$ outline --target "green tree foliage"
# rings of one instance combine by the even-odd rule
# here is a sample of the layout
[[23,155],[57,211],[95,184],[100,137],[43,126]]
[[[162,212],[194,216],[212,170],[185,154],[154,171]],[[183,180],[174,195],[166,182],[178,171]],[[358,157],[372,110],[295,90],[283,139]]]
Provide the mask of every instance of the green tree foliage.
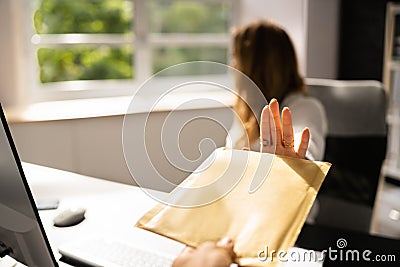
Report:
[[132,2],[128,0],[41,0],[34,15],[34,24],[37,33],[42,34],[80,33],[128,33],[132,31],[132,19],[133,13],[132,8]]
[[[131,0],[39,0],[37,9],[34,15],[34,22],[36,33],[41,34],[95,33],[132,34],[133,4]],[[104,45],[99,46],[89,45],[66,45],[57,47],[43,47],[39,49],[37,55],[40,68],[40,79],[43,83],[60,81],[77,80],[125,79],[134,77],[133,63],[134,50],[132,45],[119,46],[115,47]],[[151,32],[162,33],[227,33],[229,21],[228,13],[229,7],[225,4],[192,0],[170,1],[163,1],[151,0],[147,2],[150,13],[149,20]],[[202,47],[198,48],[167,47],[167,48],[153,48],[153,73],[175,64],[195,60],[207,60],[227,63],[227,48]]]
[[[222,63],[227,63],[227,48],[209,47],[180,48],[172,47],[167,48],[159,48],[153,50],[153,72],[156,73],[164,69],[173,65],[190,61],[210,61]],[[209,74],[209,70],[202,70],[202,72],[188,69],[186,75],[192,75],[193,73],[202,74]]]
[[150,17],[153,32],[168,33],[224,33],[228,32],[229,22],[228,18],[229,8],[227,4],[223,3],[219,3],[196,1],[151,1],[151,8],[154,15]]
[[40,48],[38,51],[38,60],[41,67],[40,72],[40,80],[43,82],[50,82],[74,80],[89,80],[112,79],[124,79],[132,77],[132,49],[130,46],[120,47],[101,46],[97,47],[83,46],[75,46],[67,48]]
[[[150,4],[152,15],[150,18],[150,23],[152,32],[161,33],[225,33],[229,32],[229,7],[227,3],[181,0],[183,1],[161,1],[153,0]],[[153,73],[156,73],[170,66],[184,62],[202,60],[213,61],[223,63],[227,63],[227,48],[209,47],[192,47],[188,48],[176,47],[169,47],[165,48],[159,48],[153,49]],[[188,74],[191,74],[191,70],[188,70]],[[207,73],[206,69],[203,73]]]
[[[133,11],[132,2],[128,0],[40,0],[36,11],[34,15],[34,23],[37,34],[96,33],[128,34],[132,32],[132,21]],[[124,79],[133,77],[133,67],[132,62],[133,50],[131,46],[126,46],[114,47],[103,45],[99,46],[79,45],[69,45],[53,48],[40,48],[37,53],[40,70],[40,79],[43,83],[60,81],[79,80]]]

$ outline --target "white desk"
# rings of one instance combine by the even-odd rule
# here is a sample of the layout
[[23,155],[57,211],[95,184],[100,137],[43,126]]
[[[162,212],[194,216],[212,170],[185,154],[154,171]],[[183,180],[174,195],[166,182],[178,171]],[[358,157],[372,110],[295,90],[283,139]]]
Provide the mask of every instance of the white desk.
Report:
[[[40,216],[48,238],[57,259],[61,256],[56,252],[59,245],[68,242],[95,235],[104,235],[125,240],[130,238],[141,247],[146,247],[151,250],[160,251],[176,256],[184,248],[183,244],[144,230],[134,227],[135,223],[143,214],[154,206],[157,202],[145,193],[138,187],[121,184],[77,174],[36,165],[24,163],[23,168],[35,199],[60,199],[59,209],[40,211]],[[64,228],[53,227],[53,218],[64,209],[72,207],[82,207],[86,209],[86,219],[78,225]],[[320,262],[304,263],[287,263],[286,266],[321,266]],[[4,260],[0,260],[0,267],[13,266]]]
[[[144,193],[139,187],[122,184],[50,168],[24,163],[23,168],[29,184],[35,199],[59,199],[60,201],[58,209],[40,211],[39,213],[48,238],[57,260],[60,256],[57,251],[58,246],[63,243],[72,241],[95,235],[104,235],[127,240],[131,238],[142,247],[147,247],[153,250],[159,250],[176,256],[185,245],[133,226],[137,220],[147,211],[154,206],[157,202]],[[82,207],[86,209],[85,220],[76,226],[59,228],[53,226],[53,218],[64,209],[73,207]],[[0,260],[0,267],[5,265]]]

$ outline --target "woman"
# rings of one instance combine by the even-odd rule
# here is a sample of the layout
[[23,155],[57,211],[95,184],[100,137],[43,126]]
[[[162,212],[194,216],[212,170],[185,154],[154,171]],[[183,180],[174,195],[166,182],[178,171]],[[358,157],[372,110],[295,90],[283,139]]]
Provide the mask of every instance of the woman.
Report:
[[[286,145],[298,147],[305,126],[309,127],[311,134],[311,138],[306,157],[315,160],[322,160],[324,153],[327,128],[325,109],[317,99],[307,96],[303,79],[299,73],[297,59],[294,47],[287,33],[274,23],[267,21],[255,21],[235,31],[233,39],[233,66],[251,79],[257,86],[268,101],[275,99],[285,107],[289,107],[293,115],[293,127],[294,135],[289,140],[283,139]],[[255,94],[251,92],[246,88],[241,88],[240,81],[236,83],[238,96],[234,109],[236,114],[226,142],[226,146],[238,149],[246,147],[256,151],[260,150],[259,139],[260,127],[254,114],[250,109],[249,104],[253,110],[262,110],[262,103],[253,99]],[[284,108],[281,112],[288,112]],[[263,153],[267,151],[261,147]]]
[[[239,149],[249,147],[253,150],[300,158],[322,159],[325,147],[325,137],[327,129],[326,116],[323,106],[319,101],[306,95],[304,81],[298,71],[296,55],[292,42],[285,31],[273,23],[266,21],[260,21],[249,24],[234,33],[234,59],[233,66],[245,74],[259,87],[266,99],[272,99],[266,107],[251,107],[255,110],[262,110],[260,117],[261,125],[259,126],[256,118],[247,103],[257,103],[248,97],[252,95],[238,84],[238,93],[242,98],[238,97],[234,109],[239,118],[235,118],[227,139],[227,146]],[[233,242],[228,237],[218,242],[206,242],[196,249],[188,248],[174,260],[173,267],[194,267],[198,266],[213,267],[229,267],[234,259]],[[286,107],[280,110],[278,101]]]

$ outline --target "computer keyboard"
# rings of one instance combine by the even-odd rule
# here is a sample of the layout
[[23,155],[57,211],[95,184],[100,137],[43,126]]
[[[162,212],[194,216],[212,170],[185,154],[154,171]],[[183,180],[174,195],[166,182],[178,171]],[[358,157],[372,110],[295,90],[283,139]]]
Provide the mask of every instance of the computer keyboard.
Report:
[[171,267],[174,257],[169,255],[163,254],[132,246],[132,245],[120,241],[104,239],[89,239],[59,247],[60,254],[67,258],[92,266],[121,267]]

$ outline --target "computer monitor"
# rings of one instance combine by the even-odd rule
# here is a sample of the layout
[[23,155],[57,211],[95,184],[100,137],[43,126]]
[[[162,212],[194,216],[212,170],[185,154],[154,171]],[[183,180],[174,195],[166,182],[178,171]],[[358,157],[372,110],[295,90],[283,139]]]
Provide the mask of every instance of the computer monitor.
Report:
[[23,171],[22,166],[7,123],[1,104],[0,105],[1,126],[0,129],[0,254],[7,254],[19,262],[28,266],[49,267],[58,266],[51,249],[38,213],[34,200]]

